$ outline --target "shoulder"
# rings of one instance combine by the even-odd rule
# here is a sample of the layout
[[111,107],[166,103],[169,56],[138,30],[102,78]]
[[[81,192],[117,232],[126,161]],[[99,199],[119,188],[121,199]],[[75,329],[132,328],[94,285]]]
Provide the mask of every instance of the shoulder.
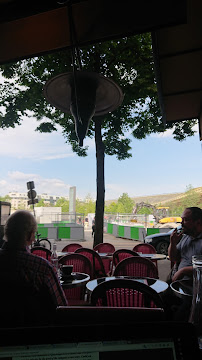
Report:
[[26,258],[28,263],[32,264],[38,268],[40,268],[44,270],[46,269],[48,270],[52,270],[52,264],[47,260],[46,259],[39,256],[26,251],[23,256]]

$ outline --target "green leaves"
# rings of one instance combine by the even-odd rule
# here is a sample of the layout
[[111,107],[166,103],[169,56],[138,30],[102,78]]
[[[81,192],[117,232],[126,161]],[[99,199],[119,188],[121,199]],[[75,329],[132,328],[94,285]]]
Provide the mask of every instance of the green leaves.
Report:
[[[127,38],[99,43],[81,48],[80,53],[83,70],[95,71],[114,80],[120,87],[124,94],[123,102],[116,111],[106,114],[102,122],[102,137],[105,147],[106,154],[115,156],[120,160],[130,157],[130,137],[131,133],[136,139],[142,139],[154,132],[163,132],[167,129],[173,127],[174,129],[173,135],[175,139],[181,141],[194,134],[193,127],[197,121],[189,120],[179,123],[163,125],[158,101],[156,84],[153,67],[153,59],[150,33],[146,33]],[[36,130],[42,132],[49,132],[56,131],[58,124],[62,127],[64,136],[68,144],[72,145],[72,150],[80,156],[86,156],[88,147],[80,148],[78,144],[73,117],[51,106],[44,98],[43,89],[46,82],[52,77],[65,72],[72,72],[71,51],[61,50],[56,52],[6,65],[0,66],[4,80],[0,85],[0,128],[12,127],[21,124],[22,116],[31,113],[40,122]],[[94,138],[96,117],[90,124],[87,136]]]

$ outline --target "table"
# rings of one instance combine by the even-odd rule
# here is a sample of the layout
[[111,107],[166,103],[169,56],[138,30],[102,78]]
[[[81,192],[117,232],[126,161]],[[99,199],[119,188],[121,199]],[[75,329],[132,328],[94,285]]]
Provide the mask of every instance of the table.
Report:
[[59,258],[65,255],[72,254],[72,252],[68,252],[56,251],[58,258]]
[[111,253],[102,253],[98,252],[99,256],[103,259],[112,259],[113,258],[113,254]]
[[142,277],[142,278],[126,276],[112,276],[110,277],[105,277],[92,280],[88,282],[87,281],[86,287],[88,292],[91,293],[93,293],[92,292],[96,286],[105,281],[109,281],[110,280],[123,278],[130,279],[145,283],[147,285],[153,289],[158,293],[164,292],[168,287],[168,284],[165,282],[161,280],[152,278]]
[[73,288],[86,285],[86,284],[90,279],[90,275],[84,273],[76,272],[72,272],[71,276],[67,277],[66,278],[66,279],[61,278],[60,281],[61,285],[63,289]]
[[137,253],[142,257],[143,257],[147,258],[151,260],[162,260],[166,259],[166,255],[162,254],[157,254],[159,253],[153,254],[149,254],[141,253]]
[[187,297],[192,297],[193,293],[193,284],[191,280],[187,279],[188,280],[178,280],[174,282],[171,283],[170,286],[173,291],[176,295],[177,296],[184,299]]

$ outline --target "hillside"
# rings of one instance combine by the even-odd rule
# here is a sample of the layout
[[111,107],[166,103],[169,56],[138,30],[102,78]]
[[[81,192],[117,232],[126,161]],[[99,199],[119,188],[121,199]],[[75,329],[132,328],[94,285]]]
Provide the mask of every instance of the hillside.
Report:
[[[162,204],[162,205],[167,203],[174,202],[174,203],[180,201],[184,196],[185,198],[185,193],[170,193],[172,194],[168,194],[150,195],[146,196],[132,197],[132,200],[133,198],[135,204],[138,203],[143,202],[154,205],[158,205]],[[202,198],[202,187],[198,187],[198,188],[193,189],[197,194],[200,197],[198,198]],[[107,200],[106,199],[105,204],[108,205],[113,202],[117,202],[118,200],[119,199],[115,199],[113,200]]]

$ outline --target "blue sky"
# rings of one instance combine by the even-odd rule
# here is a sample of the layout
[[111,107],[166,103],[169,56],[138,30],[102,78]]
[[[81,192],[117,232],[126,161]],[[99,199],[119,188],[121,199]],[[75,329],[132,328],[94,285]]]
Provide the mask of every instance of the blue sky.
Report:
[[[53,134],[41,134],[34,131],[38,123],[32,118],[25,118],[22,124],[14,129],[0,130],[0,162],[1,166],[0,177],[0,195],[3,196],[10,191],[27,192],[26,181],[34,181],[37,194],[45,193],[62,196],[69,196],[69,186],[76,186],[76,196],[84,199],[89,193],[92,198],[96,198],[96,164],[94,140],[84,139],[84,145],[89,145],[88,157],[80,158],[72,152],[70,146],[66,144],[60,128]],[[116,199],[125,192],[131,197],[136,196],[183,192],[190,183],[194,187],[202,186],[202,157],[201,144],[198,133],[194,136],[182,142],[173,140],[171,130],[162,135],[150,135],[144,140],[132,139],[132,158],[122,161],[118,161],[115,156],[105,156],[105,195],[106,200]]]

